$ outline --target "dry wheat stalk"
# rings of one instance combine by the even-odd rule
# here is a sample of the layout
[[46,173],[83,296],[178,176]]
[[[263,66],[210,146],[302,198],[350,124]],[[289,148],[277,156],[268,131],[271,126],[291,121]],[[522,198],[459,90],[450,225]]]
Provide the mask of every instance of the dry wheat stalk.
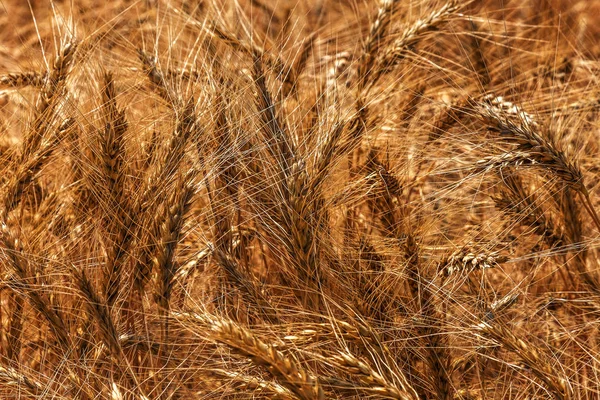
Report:
[[401,121],[400,126],[405,129],[409,127],[411,119],[413,119],[415,115],[419,108],[420,103],[425,99],[424,95],[426,90],[426,85],[422,83],[418,84],[416,88],[410,92],[409,97],[402,109],[400,113],[399,121]]
[[[31,305],[47,322],[49,327],[56,339],[61,352],[69,359],[73,360],[77,358],[66,321],[56,301],[52,296],[48,296],[36,288],[39,283],[39,271],[33,271],[27,257],[24,253],[23,244],[16,235],[3,221],[0,225],[0,242],[2,246],[0,254],[3,260],[3,264],[8,266],[10,275],[7,282],[8,287],[17,295],[27,299]],[[83,380],[83,370],[76,365],[70,367],[67,362],[68,379],[74,388],[80,388]],[[84,388],[78,396],[84,399],[89,399],[93,398],[88,388]],[[77,390],[71,388],[71,392]]]
[[175,253],[176,247],[180,240],[185,219],[191,205],[196,189],[193,183],[193,172],[187,175],[189,176],[181,177],[177,183],[172,194],[166,203],[165,208],[160,225],[160,241],[157,246],[157,250],[153,259],[154,267],[157,272],[157,289],[155,295],[155,299],[158,305],[164,310],[168,311],[175,277],[179,268],[179,264],[175,259]]
[[162,72],[161,72],[156,64],[156,58],[147,54],[143,49],[138,49],[138,56],[143,65],[145,73],[152,84],[154,89],[158,92],[161,97],[167,101],[175,103],[179,100],[178,96],[174,93],[172,89],[168,84]]
[[239,165],[238,155],[235,151],[235,139],[231,131],[231,125],[227,115],[229,103],[225,95],[219,94],[217,102],[217,119],[214,134],[217,145],[217,171],[214,183],[214,192],[211,197],[211,208],[213,215],[215,230],[214,234],[216,238],[215,247],[224,252],[233,252],[233,227],[239,214],[233,211],[239,207],[239,194],[240,186],[237,181]]
[[64,351],[71,352],[71,341],[64,317],[60,314],[59,309],[55,304],[38,290],[36,290],[37,279],[36,274],[33,269],[24,250],[22,241],[18,237],[5,223],[1,223],[0,228],[0,239],[2,242],[2,254],[4,262],[10,269],[10,276],[8,282],[9,287],[18,295],[22,296],[28,299],[33,307],[48,321],[50,327],[63,350]]
[[254,59],[258,58],[264,60],[277,77],[287,79],[285,72],[289,73],[290,72],[285,70],[284,63],[280,58],[271,51],[267,51],[253,41],[249,42],[246,41],[237,37],[221,24],[214,22],[208,27],[204,27],[205,32],[221,40],[232,48],[252,57]]
[[455,100],[449,104],[444,104],[443,108],[437,114],[434,121],[426,143],[430,143],[439,139],[448,134],[450,129],[461,121],[465,114],[465,100],[461,98]]
[[[223,271],[228,282],[240,289],[249,306],[257,306],[263,316],[271,322],[278,321],[276,311],[259,289],[257,280],[248,268],[244,268],[242,264],[247,262],[245,253],[242,249],[247,242],[246,235],[239,234],[239,229],[235,226],[239,222],[240,214],[234,210],[239,209],[239,194],[241,186],[237,180],[239,173],[240,163],[234,148],[234,140],[230,120],[226,114],[227,108],[231,101],[223,94],[219,94],[217,101],[217,119],[214,132],[217,143],[217,172],[215,177],[213,193],[210,198],[211,211],[214,222],[214,231],[215,243],[209,245],[211,251],[215,256],[214,258]],[[239,235],[234,236],[237,230]]]
[[241,289],[243,295],[247,300],[249,306],[258,308],[262,316],[271,323],[275,323],[279,321],[276,308],[272,306],[267,298],[261,291],[255,278],[248,275],[229,254],[217,251],[216,258],[219,264],[226,274],[228,279],[237,287]]
[[313,178],[310,184],[312,190],[318,190],[327,177],[337,157],[345,153],[349,150],[348,143],[341,143],[345,129],[344,122],[336,124],[326,131],[324,136],[317,144],[317,148],[315,155]]
[[381,222],[384,234],[397,240],[401,240],[405,235],[403,223],[404,214],[400,202],[400,196],[402,195],[403,185],[389,170],[388,166],[380,161],[374,150],[368,155],[365,168],[369,178],[373,179],[381,186],[382,190],[371,193],[368,199],[374,213]]
[[288,175],[295,152],[295,146],[286,127],[282,122],[277,114],[277,110],[270,92],[267,85],[264,68],[260,57],[255,56],[253,59],[253,78],[257,91],[256,102],[266,139],[271,156],[279,163],[283,178]]
[[307,38],[303,40],[302,47],[297,58],[286,74],[286,79],[284,89],[286,91],[297,96],[297,94],[299,83],[299,78],[306,68],[311,55],[313,54],[315,47],[315,42],[318,36],[318,32],[311,32]]
[[24,298],[14,295],[10,299],[12,304],[10,304],[11,313],[7,331],[7,344],[5,354],[7,359],[12,360],[17,360],[21,352],[22,344],[21,337],[23,325],[23,318]]
[[587,265],[587,260],[588,250],[583,238],[580,210],[576,202],[575,203],[571,188],[565,187],[557,197],[559,206],[562,213],[564,226],[564,236],[570,245],[572,245],[575,253],[572,263],[588,289],[594,293],[600,293],[600,283],[596,275],[589,271]]
[[490,75],[490,71],[483,50],[483,42],[478,38],[479,28],[477,23],[471,19],[469,22],[470,31],[472,32],[471,46],[472,50],[472,55],[471,57],[474,71],[478,74],[480,86],[485,89],[490,83],[492,79]]
[[366,316],[372,316],[376,321],[381,322],[387,321],[388,309],[390,306],[390,297],[387,291],[389,289],[385,279],[385,260],[368,241],[366,238],[361,238],[359,253],[359,257],[360,261],[364,260],[361,272],[358,277],[357,286],[359,297],[357,301],[362,314]]
[[103,341],[108,348],[113,358],[118,361],[119,368],[135,383],[135,387],[134,391],[141,397],[145,397],[139,382],[127,359],[121,346],[121,342],[117,327],[111,314],[109,305],[103,300],[102,300],[85,273],[72,266],[71,266],[70,271],[74,278],[78,289],[86,300],[87,309],[90,316],[95,321]]
[[111,314],[108,305],[100,297],[84,272],[79,270],[72,266],[70,271],[75,279],[75,283],[78,289],[86,300],[87,310],[92,319],[96,321],[97,326],[102,338],[112,355],[118,359],[122,358],[122,350],[120,345],[119,336],[116,325]]
[[[452,397],[452,386],[450,373],[452,361],[448,348],[447,339],[441,327],[444,316],[436,308],[437,299],[433,282],[429,282],[423,274],[419,254],[419,245],[413,235],[408,234],[404,247],[404,254],[406,265],[406,272],[408,284],[418,312],[423,320],[423,323],[415,327],[419,337],[422,337],[425,343],[426,353],[425,358],[430,374],[427,378],[431,383],[434,393],[438,400],[445,400]],[[418,343],[419,339],[413,340]]]

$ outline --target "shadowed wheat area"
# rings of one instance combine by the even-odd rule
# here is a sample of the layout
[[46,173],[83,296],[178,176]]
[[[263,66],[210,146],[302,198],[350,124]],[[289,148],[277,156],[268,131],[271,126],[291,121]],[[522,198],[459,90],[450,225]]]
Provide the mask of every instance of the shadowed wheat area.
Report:
[[31,399],[420,399],[600,399],[600,218],[600,88],[600,31],[596,25],[600,5],[596,1],[318,0],[114,0],[3,0],[0,12],[0,397]]

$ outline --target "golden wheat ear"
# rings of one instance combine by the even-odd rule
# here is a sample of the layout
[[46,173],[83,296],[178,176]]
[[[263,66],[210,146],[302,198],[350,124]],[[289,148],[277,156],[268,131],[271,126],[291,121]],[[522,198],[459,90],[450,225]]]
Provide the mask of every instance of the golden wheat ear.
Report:
[[600,219],[596,213],[591,201],[586,187],[583,182],[583,174],[577,163],[570,160],[565,152],[558,148],[552,140],[542,136],[539,123],[533,117],[518,106],[500,96],[487,95],[480,100],[470,100],[475,115],[487,125],[488,130],[498,132],[501,137],[517,145],[516,151],[510,151],[501,155],[504,160],[493,162],[503,164],[522,163],[540,166],[553,173],[567,185],[578,193],[587,212],[591,216],[600,234]]

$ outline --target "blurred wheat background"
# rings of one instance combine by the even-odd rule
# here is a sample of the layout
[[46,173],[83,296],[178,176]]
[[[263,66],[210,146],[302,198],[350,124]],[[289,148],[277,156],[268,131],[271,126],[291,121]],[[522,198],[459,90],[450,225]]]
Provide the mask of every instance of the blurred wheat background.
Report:
[[30,399],[402,399],[600,399],[600,291],[599,258],[600,88],[600,1],[411,0],[113,0],[1,0],[0,19],[0,397]]

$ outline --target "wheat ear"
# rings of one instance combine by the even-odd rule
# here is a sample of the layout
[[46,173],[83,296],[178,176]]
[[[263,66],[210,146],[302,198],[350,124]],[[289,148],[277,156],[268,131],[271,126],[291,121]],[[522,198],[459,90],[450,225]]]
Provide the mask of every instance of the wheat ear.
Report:
[[368,365],[350,353],[340,352],[338,356],[334,357],[332,360],[337,366],[351,374],[359,376],[359,378],[364,384],[368,385],[368,388],[363,388],[366,392],[386,398],[401,400],[414,400],[418,399],[417,393],[407,382],[401,387],[397,387],[394,383],[390,382]]
[[[8,286],[16,295],[21,296],[28,300],[31,305],[48,323],[49,327],[58,343],[60,350],[72,360],[77,358],[65,318],[52,296],[48,300],[36,287],[38,283],[38,277],[32,270],[29,260],[25,257],[22,242],[7,226],[4,222],[0,222],[0,242],[3,246],[0,253],[0,257],[9,268],[9,274]],[[81,388],[83,377],[83,370],[67,364],[68,378],[74,388]],[[84,399],[89,399],[93,398],[88,388],[83,388],[78,396]]]
[[[174,283],[174,279],[178,271],[179,265],[175,259],[175,251],[181,239],[185,219],[191,205],[196,189],[193,183],[193,172],[179,179],[172,194],[166,203],[163,217],[160,226],[160,241],[157,247],[157,251],[153,260],[155,268],[157,272],[157,289],[155,295],[155,299],[162,312],[169,311],[171,295]],[[167,341],[168,335],[168,327],[166,319],[165,324],[164,340]]]
[[498,132],[501,137],[516,144],[518,153],[523,155],[507,162],[512,164],[529,160],[533,161],[533,165],[538,165],[550,171],[562,180],[565,184],[574,189],[579,195],[586,210],[594,222],[600,233],[600,220],[592,204],[587,190],[584,184],[583,174],[578,166],[569,160],[566,154],[557,148],[553,142],[543,137],[539,132],[539,125],[531,116],[512,103],[505,100],[501,97],[496,97],[489,95],[478,101],[471,99],[470,103],[477,116],[485,122],[490,130]]
[[362,54],[358,62],[357,78],[360,92],[365,87],[375,67],[375,59],[382,42],[387,34],[393,12],[396,7],[400,2],[396,0],[380,0],[377,14],[371,25],[369,33],[364,45]]
[[45,393],[45,396],[52,395],[52,398],[59,398],[63,397],[41,382],[34,379],[33,378],[22,373],[9,366],[0,366],[0,384],[5,387],[13,387],[15,391],[22,392],[34,398],[40,398],[41,393]]
[[86,300],[87,310],[91,317],[95,321],[103,341],[108,348],[113,358],[116,360],[127,376],[135,384],[135,390],[140,397],[145,397],[140,384],[133,370],[122,349],[117,327],[111,314],[108,304],[102,300],[84,272],[72,266],[71,265],[70,271],[76,282],[77,287]]
[[0,76],[0,85],[2,85],[14,88],[18,88],[25,87],[29,86],[38,88],[43,87],[44,83],[47,78],[47,74],[43,74],[36,72],[30,71],[32,72],[15,73],[11,73],[4,75]]
[[242,353],[250,356],[256,363],[265,365],[271,374],[276,378],[280,379],[283,384],[300,398],[304,400],[319,399],[324,399],[324,393],[319,384],[317,378],[312,376],[298,365],[298,363],[290,357],[277,350],[271,345],[265,343],[252,334],[249,330],[239,326],[230,321],[222,319],[214,319],[211,324],[211,328],[213,335],[216,340],[224,343]]
[[107,72],[103,75],[102,101],[101,107],[104,125],[100,135],[101,161],[102,177],[105,183],[102,187],[102,194],[110,210],[114,210],[117,215],[107,215],[104,222],[111,239],[111,245],[105,267],[106,284],[105,293],[108,305],[112,306],[116,301],[120,292],[120,284],[123,260],[127,252],[128,231],[132,225],[130,204],[125,195],[125,180],[126,172],[124,168],[125,158],[125,149],[124,136],[127,131],[128,127],[124,111],[119,109],[117,105],[113,78],[112,74]]
[[434,30],[444,23],[448,21],[451,17],[456,15],[459,10],[472,1],[461,2],[457,0],[450,0],[440,8],[423,17],[404,30],[398,39],[395,40],[383,53],[379,60],[375,69],[375,74],[371,78],[371,85],[375,84],[385,72],[405,58],[407,53],[417,45],[422,39],[425,34]]

